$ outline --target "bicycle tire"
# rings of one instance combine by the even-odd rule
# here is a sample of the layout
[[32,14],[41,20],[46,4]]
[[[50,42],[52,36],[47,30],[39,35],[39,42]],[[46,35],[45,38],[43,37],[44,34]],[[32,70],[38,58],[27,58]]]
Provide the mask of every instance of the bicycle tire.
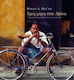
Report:
[[56,51],[56,55],[54,52],[48,59],[46,65],[47,71],[50,77],[54,80],[68,80],[73,76],[74,72],[74,58],[72,57],[70,52],[63,50],[60,50]]
[[23,76],[25,67],[25,60],[22,54],[20,54],[17,50],[11,49],[4,49],[6,50],[2,50],[0,53],[0,77],[5,80],[16,80]]

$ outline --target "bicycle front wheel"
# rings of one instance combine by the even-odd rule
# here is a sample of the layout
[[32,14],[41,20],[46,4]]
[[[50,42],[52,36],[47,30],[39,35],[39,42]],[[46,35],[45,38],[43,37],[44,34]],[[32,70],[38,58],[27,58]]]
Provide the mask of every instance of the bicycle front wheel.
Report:
[[68,51],[59,50],[55,53],[54,53],[48,58],[46,66],[47,68],[48,73],[52,79],[57,80],[68,80],[73,76],[74,70],[74,59]]
[[0,77],[5,80],[16,80],[21,77],[24,73],[25,65],[25,61],[22,54],[21,55],[18,51],[10,49],[9,50],[5,50],[1,51],[0,56]]

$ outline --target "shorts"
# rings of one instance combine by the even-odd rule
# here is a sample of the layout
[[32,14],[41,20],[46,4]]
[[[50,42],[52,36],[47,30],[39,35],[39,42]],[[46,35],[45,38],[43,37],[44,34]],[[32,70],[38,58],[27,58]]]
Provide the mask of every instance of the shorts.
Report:
[[34,46],[34,45],[30,43],[28,47],[27,48],[28,54],[30,58],[34,58],[40,51],[39,49]]

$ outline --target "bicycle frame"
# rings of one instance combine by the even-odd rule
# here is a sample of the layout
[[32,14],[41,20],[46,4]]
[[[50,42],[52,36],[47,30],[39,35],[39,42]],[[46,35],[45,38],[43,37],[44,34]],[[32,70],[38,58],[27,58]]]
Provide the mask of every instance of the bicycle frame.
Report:
[[54,50],[54,48],[50,42],[46,47],[42,50],[30,60],[28,54],[27,49],[26,51],[26,46],[24,44],[25,53],[27,57],[29,64],[30,65],[32,65],[31,62],[33,59],[43,52],[46,48],[50,47],[50,48],[45,55],[42,56],[40,60],[38,60],[38,61],[34,66],[38,65],[41,61],[41,59],[42,61],[44,57],[53,50]]

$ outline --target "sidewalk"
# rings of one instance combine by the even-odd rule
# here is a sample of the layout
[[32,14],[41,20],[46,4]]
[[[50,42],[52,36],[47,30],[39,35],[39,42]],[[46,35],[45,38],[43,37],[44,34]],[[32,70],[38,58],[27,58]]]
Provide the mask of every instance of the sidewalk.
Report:
[[74,58],[74,47],[59,47],[60,50],[65,50],[70,51],[70,52]]
[[[35,72],[35,74],[24,77],[25,75],[20,79],[18,80],[54,80],[52,79],[51,78],[51,76],[50,78],[48,74],[45,66],[44,67],[42,66],[38,66],[37,69],[38,70],[36,74]],[[74,74],[73,77],[69,80],[74,80]],[[58,75],[57,74],[57,76],[58,76]],[[65,76],[66,76],[66,75],[65,74]]]

